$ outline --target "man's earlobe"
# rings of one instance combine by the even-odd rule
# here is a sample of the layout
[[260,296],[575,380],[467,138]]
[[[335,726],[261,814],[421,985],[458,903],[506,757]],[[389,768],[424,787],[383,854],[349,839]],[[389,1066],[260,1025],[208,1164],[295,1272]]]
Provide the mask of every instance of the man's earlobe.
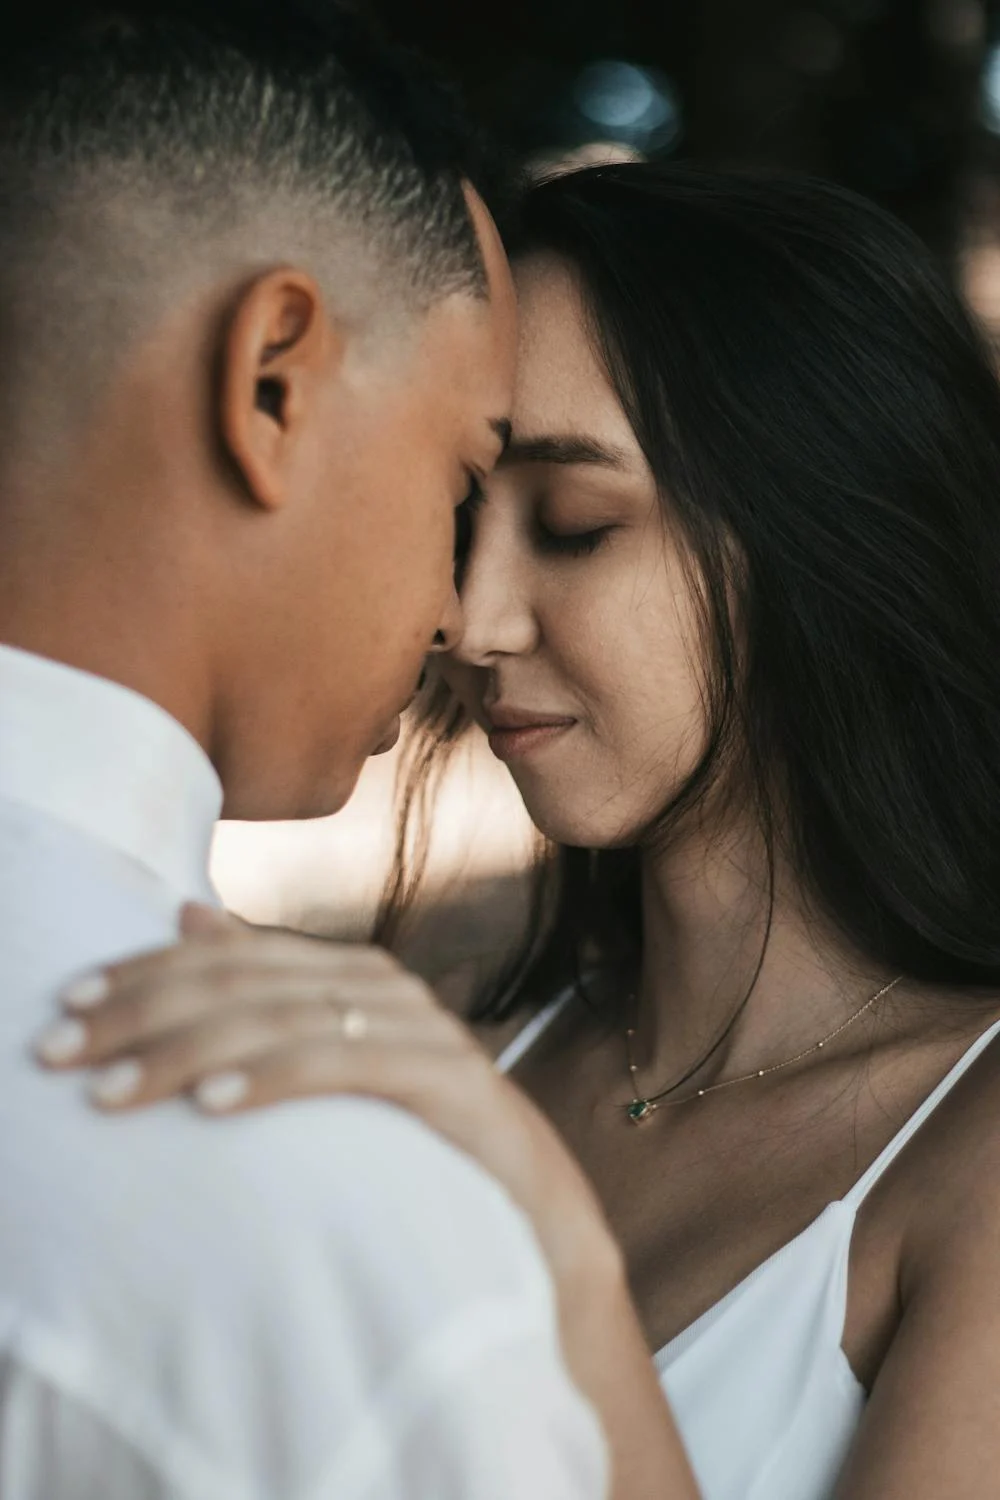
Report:
[[223,446],[242,482],[246,498],[265,509],[279,509],[289,501],[302,437],[333,351],[331,326],[320,289],[312,277],[301,271],[285,269],[268,273],[252,284],[242,295],[225,336],[219,392],[219,430]]

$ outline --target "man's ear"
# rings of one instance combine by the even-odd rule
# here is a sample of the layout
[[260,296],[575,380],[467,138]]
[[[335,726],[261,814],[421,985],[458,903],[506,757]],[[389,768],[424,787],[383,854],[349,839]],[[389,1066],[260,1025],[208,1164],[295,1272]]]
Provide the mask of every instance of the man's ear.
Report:
[[262,507],[275,510],[286,503],[302,440],[332,360],[338,357],[337,338],[317,283],[307,273],[281,268],[263,275],[241,294],[223,341],[219,390],[219,430],[224,449],[241,476],[249,498]]

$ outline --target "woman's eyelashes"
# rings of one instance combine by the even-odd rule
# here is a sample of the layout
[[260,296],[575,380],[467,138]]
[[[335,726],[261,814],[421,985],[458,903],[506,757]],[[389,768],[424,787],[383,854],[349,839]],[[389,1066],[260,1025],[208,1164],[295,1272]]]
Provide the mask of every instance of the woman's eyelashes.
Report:
[[[539,511],[533,511],[528,524],[531,547],[539,555],[566,558],[574,558],[593,555],[617,528],[613,523],[574,531],[556,531],[547,524]],[[473,476],[466,499],[457,507],[455,514],[455,569],[458,580],[463,576],[475,535],[475,518],[485,501],[485,496],[481,483]]]
[[615,528],[608,525],[577,532],[563,533],[553,531],[538,518],[535,524],[535,545],[539,551],[545,554],[567,557],[577,557],[594,554]]

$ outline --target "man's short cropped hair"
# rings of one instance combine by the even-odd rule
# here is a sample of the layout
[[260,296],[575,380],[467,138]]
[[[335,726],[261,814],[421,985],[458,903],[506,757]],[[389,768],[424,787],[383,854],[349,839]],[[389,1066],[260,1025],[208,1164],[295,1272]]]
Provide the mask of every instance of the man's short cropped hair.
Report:
[[[139,314],[126,295],[133,275],[152,298],[187,260],[193,270],[211,263],[211,243],[228,241],[229,262],[245,251],[248,263],[289,258],[301,244],[318,258],[347,236],[339,266],[379,276],[378,298],[397,296],[416,309],[454,292],[486,295],[485,271],[461,184],[476,171],[465,126],[446,90],[382,41],[359,16],[333,0],[131,0],[53,5],[37,0],[5,27],[0,63],[0,331],[7,347],[43,336],[48,307],[53,338],[59,334],[60,300],[68,287],[87,344],[110,332],[117,343]],[[62,326],[64,350],[73,329]]]

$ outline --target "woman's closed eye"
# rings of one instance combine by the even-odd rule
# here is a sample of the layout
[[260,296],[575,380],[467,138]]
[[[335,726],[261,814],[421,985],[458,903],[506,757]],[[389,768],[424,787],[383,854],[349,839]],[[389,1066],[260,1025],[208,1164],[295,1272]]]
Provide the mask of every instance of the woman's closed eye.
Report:
[[579,557],[593,554],[607,539],[616,528],[610,524],[583,530],[562,532],[555,531],[538,519],[535,525],[535,544],[539,551],[545,554],[566,557]]
[[[570,559],[594,554],[618,527],[610,522],[595,526],[566,525],[558,529],[544,519],[541,511],[532,508],[525,519],[532,547],[540,555]],[[484,490],[478,479],[473,477],[466,498],[456,509],[455,538],[455,570],[457,584],[461,584],[475,535],[477,515],[485,502]]]

